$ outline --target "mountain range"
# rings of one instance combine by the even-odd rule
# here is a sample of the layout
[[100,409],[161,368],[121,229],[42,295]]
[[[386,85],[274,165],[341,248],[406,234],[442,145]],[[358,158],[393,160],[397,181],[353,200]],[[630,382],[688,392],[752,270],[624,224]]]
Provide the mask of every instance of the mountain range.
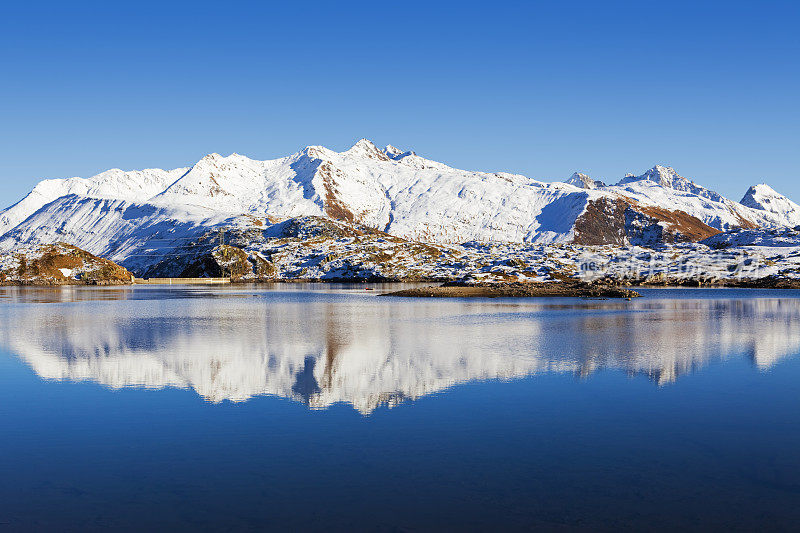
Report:
[[460,170],[392,146],[380,149],[364,138],[346,151],[338,152],[314,145],[286,157],[261,162],[235,153],[226,157],[210,153],[192,166],[170,170],[152,169],[137,171],[108,170],[91,178],[45,179],[20,201],[0,212],[0,251],[22,246],[65,242],[129,267],[162,258],[218,228],[264,229],[295,217],[316,216],[375,229],[407,240],[445,244],[472,242],[503,242],[601,244],[655,246],[666,243],[698,241],[735,229],[771,229],[800,226],[800,206],[764,184],[752,186],[737,203],[678,174],[673,168],[657,165],[640,175],[628,174],[612,186],[577,172],[564,182],[545,182],[520,175]]

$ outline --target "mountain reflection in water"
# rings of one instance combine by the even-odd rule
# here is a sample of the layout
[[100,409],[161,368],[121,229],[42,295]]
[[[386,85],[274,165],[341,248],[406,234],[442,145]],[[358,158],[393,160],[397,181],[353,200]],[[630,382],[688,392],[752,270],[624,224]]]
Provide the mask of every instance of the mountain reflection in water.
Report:
[[632,302],[559,300],[394,300],[352,293],[253,290],[192,293],[192,298],[127,299],[0,305],[0,345],[24,360],[42,378],[52,380],[91,380],[110,387],[191,388],[209,402],[244,401],[256,395],[273,395],[298,400],[317,410],[344,401],[366,415],[381,404],[394,405],[474,380],[519,378],[545,372],[572,373],[585,378],[604,368],[648,377],[661,386],[721,358],[748,356],[758,369],[767,369],[777,361],[800,351],[800,300],[788,298],[728,299],[660,299],[665,293]]

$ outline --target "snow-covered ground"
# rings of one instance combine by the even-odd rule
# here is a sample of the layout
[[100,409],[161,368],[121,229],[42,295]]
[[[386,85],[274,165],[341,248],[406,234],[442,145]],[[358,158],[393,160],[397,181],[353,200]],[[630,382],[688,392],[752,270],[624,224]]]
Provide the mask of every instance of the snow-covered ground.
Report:
[[[508,281],[553,281],[571,278],[587,281],[600,280],[660,283],[698,281],[750,280],[773,276],[790,279],[800,278],[800,235],[794,230],[786,230],[782,241],[760,246],[733,244],[723,246],[717,239],[712,246],[702,243],[685,243],[662,245],[656,249],[634,246],[471,242],[455,245],[444,245],[409,241],[361,226],[355,226],[319,217],[304,217],[273,224],[258,230],[244,229],[229,232],[226,242],[243,251],[238,269],[229,263],[223,265],[228,275],[235,271],[240,280],[270,279],[293,280],[386,279],[404,281],[427,280]],[[182,251],[141,275],[159,277],[197,276],[197,265],[208,265],[207,258],[219,250],[209,233],[207,245],[198,244],[195,256]],[[205,275],[220,276],[221,271],[205,271]],[[269,265],[268,276],[264,267],[259,272],[259,265]],[[789,232],[795,236],[794,242],[789,241]],[[218,256],[213,260],[221,264]]]
[[[763,231],[743,230],[715,236],[702,243],[665,244],[654,249],[636,246],[472,242],[448,245],[410,241],[365,227],[318,217],[302,217],[275,223],[266,223],[255,229],[249,226],[232,227],[225,235],[226,246],[219,246],[217,232],[208,231],[191,240],[178,240],[167,250],[155,249],[134,258],[143,266],[132,271],[140,277],[164,277],[231,276],[240,281],[273,280],[387,280],[410,281],[433,280],[489,281],[555,281],[569,279],[589,281],[604,280],[615,282],[677,284],[695,281],[707,283],[767,278],[800,279],[800,231],[793,229]],[[17,274],[23,257],[29,265],[42,255],[42,247],[30,245],[0,254],[0,276],[9,283],[22,278]],[[73,269],[63,277],[70,279],[81,276],[86,268]],[[55,282],[65,281],[55,272],[49,272]]]

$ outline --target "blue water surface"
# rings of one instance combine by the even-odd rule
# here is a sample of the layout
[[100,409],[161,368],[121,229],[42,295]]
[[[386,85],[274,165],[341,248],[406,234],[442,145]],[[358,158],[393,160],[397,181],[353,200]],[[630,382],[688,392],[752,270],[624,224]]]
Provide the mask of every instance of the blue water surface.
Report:
[[461,530],[794,530],[800,522],[800,300],[794,291],[712,290],[647,290],[635,301],[564,299],[398,299],[378,296],[389,286],[283,286],[0,289],[0,530],[315,530],[400,531]]

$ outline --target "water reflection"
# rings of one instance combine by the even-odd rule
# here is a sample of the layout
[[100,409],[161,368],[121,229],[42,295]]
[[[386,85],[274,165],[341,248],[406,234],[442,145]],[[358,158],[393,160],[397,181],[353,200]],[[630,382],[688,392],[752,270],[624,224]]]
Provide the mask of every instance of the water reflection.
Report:
[[800,300],[777,298],[745,299],[649,299],[631,302],[589,301],[566,303],[555,301],[458,301],[392,300],[352,293],[212,291],[214,297],[136,299],[127,294],[125,301],[70,301],[66,303],[0,305],[0,344],[26,362],[43,379],[79,381],[92,380],[110,387],[191,388],[208,401],[244,401],[254,396],[267,394],[300,400],[312,408],[325,408],[337,402],[347,402],[363,413],[436,392],[466,381],[517,378],[545,372],[573,373],[584,378],[601,369],[618,369],[633,375],[645,375],[661,386],[721,358],[748,356],[758,369],[767,369],[777,361],[800,351]]

